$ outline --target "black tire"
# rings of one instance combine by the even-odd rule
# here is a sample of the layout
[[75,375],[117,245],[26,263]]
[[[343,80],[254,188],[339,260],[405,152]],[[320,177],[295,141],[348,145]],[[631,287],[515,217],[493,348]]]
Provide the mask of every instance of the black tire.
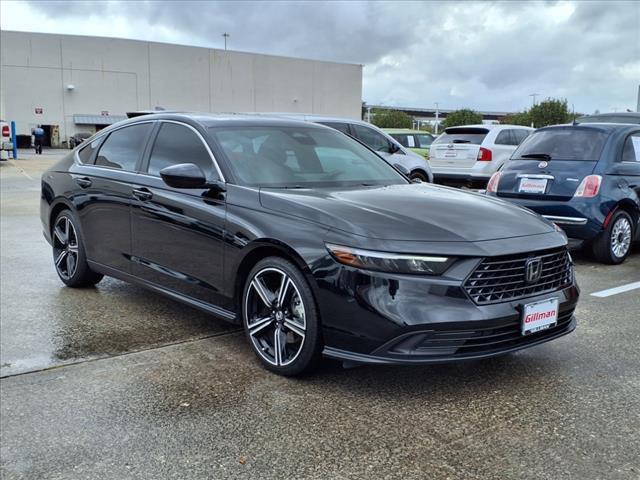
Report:
[[[280,257],[268,257],[258,262],[250,272],[244,285],[241,303],[242,320],[247,340],[265,368],[282,376],[295,376],[311,372],[321,361],[321,334],[318,314],[312,291],[304,275],[294,264]],[[284,298],[280,301],[280,294],[284,290]]]
[[415,180],[416,179],[420,180],[425,183],[429,183],[429,180],[427,174],[421,171],[417,170],[416,171],[412,171],[409,176],[411,180]]
[[55,219],[52,230],[52,244],[54,267],[60,279],[69,287],[78,288],[93,286],[102,280],[103,275],[93,271],[87,263],[84,243],[78,226],[79,222],[73,213],[69,210],[63,210]]
[[627,212],[620,210],[612,216],[607,227],[595,240],[593,244],[593,251],[594,255],[598,261],[607,264],[619,264],[625,261],[631,250],[631,246],[636,227],[631,217]]

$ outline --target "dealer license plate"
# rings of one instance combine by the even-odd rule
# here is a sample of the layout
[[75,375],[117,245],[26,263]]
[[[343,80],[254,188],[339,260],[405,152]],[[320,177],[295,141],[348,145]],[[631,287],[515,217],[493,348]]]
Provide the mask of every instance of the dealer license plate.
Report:
[[557,324],[558,312],[558,305],[559,303],[557,298],[554,298],[530,304],[525,304],[523,310],[521,335],[526,335],[538,332],[553,327]]
[[521,178],[519,186],[519,192],[527,193],[542,194],[546,193],[547,183],[547,179],[538,179],[528,178],[524,177],[526,178]]

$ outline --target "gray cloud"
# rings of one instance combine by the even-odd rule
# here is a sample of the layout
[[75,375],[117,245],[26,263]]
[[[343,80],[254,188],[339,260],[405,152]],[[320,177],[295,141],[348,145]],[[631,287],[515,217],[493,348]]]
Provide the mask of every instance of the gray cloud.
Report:
[[[31,3],[32,9],[45,15],[64,31],[71,33],[79,22],[103,24],[112,20],[131,27],[125,34],[130,37],[165,41],[169,40],[219,48],[222,44],[221,32],[229,32],[231,49],[365,64],[364,99],[369,103],[430,107],[437,100],[443,108],[469,107],[490,110],[513,110],[528,106],[530,92],[552,97],[566,97],[580,111],[634,108],[640,76],[640,2],[489,2],[483,3],[391,2],[170,2],[38,2]],[[3,21],[3,28],[10,28],[10,23]]]

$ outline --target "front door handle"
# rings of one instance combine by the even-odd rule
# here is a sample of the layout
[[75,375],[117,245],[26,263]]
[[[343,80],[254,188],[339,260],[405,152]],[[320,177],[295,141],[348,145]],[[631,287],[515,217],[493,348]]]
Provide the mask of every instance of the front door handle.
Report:
[[91,186],[92,185],[92,181],[87,177],[77,177],[73,179],[75,180],[75,182],[82,188],[87,188]]
[[145,188],[142,188],[138,189],[134,189],[133,192],[133,196],[139,200],[143,201],[147,201],[151,199],[153,197],[153,193],[147,189]]

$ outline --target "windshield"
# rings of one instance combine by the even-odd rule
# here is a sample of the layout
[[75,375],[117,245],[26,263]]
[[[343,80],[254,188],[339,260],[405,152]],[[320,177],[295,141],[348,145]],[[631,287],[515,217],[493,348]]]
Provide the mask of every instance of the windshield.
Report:
[[236,176],[242,185],[288,188],[304,188],[328,186],[383,185],[408,183],[406,179],[379,157],[356,141],[341,133],[333,130],[309,127],[258,126],[253,127],[241,126],[237,127],[210,127],[211,135],[222,147]]
[[478,128],[447,128],[445,132],[436,139],[432,144],[455,143],[465,143],[479,145],[481,144],[488,133],[488,129]]
[[586,161],[595,161],[599,159],[608,135],[600,131],[588,129],[564,128],[556,128],[558,129],[543,130],[532,133],[516,150],[513,155],[512,159],[540,158],[544,155],[551,159]]

